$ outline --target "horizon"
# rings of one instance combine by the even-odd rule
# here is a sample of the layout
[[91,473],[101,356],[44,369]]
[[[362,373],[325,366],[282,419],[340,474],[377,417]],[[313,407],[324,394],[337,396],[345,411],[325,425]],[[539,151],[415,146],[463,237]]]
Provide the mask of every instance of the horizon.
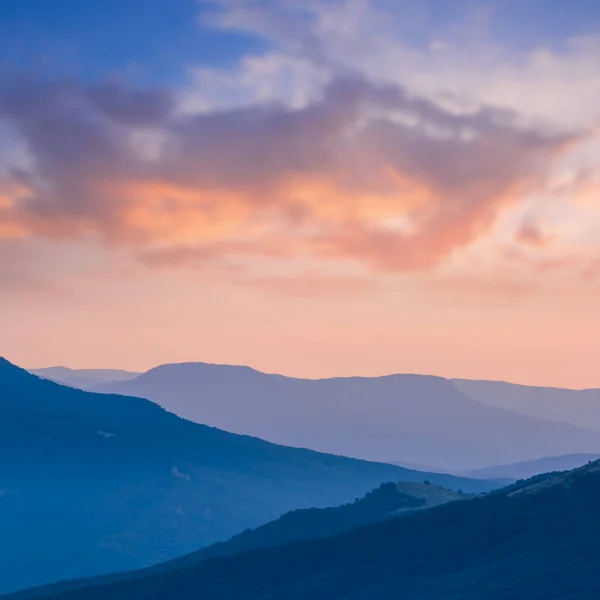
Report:
[[265,375],[279,376],[291,379],[303,379],[317,381],[321,380],[354,378],[369,379],[398,376],[430,377],[444,379],[449,381],[460,380],[479,381],[493,383],[504,383],[516,386],[561,389],[572,391],[599,390],[600,386],[594,387],[577,388],[539,384],[527,384],[516,381],[497,379],[484,379],[455,376],[446,376],[433,373],[427,373],[396,371],[370,375],[353,374],[345,375],[338,375],[334,374],[314,377],[290,374],[284,372],[264,370],[250,364],[221,363],[197,360],[189,361],[159,363],[141,370],[135,370],[118,367],[73,367],[62,364],[55,364],[39,367],[28,367],[21,365],[16,365],[30,372],[56,368],[63,368],[75,371],[100,371],[104,370],[111,371],[120,371],[140,375],[157,368],[165,366],[184,365],[182,364],[240,368],[247,368]]

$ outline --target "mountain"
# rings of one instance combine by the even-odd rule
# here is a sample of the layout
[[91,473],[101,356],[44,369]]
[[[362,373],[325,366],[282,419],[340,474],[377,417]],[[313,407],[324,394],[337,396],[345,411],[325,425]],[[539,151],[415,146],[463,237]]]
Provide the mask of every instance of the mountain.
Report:
[[504,464],[553,455],[600,452],[600,434],[570,425],[537,419],[508,410],[487,406],[462,394],[451,381],[433,376],[399,375],[371,378],[358,377],[311,380],[264,374],[250,368],[194,363],[158,366],[132,380],[97,386],[96,391],[119,393],[147,398],[182,417],[236,433],[253,435],[278,443],[382,462],[408,461],[417,464],[432,464],[449,471],[471,470],[494,464]]
[[198,551],[152,567],[132,572],[113,574],[101,577],[72,580],[22,591],[8,596],[5,600],[29,600],[51,596],[61,592],[97,585],[105,585],[116,582],[142,578],[155,574],[197,565],[204,560],[250,550],[277,546],[296,541],[325,538],[359,527],[394,518],[404,514],[454,501],[472,498],[471,494],[446,489],[429,483],[403,482],[384,484],[354,502],[335,507],[320,509],[316,508],[295,510],[283,515],[278,519],[254,529],[247,530],[233,537],[229,541],[215,544]]
[[296,508],[325,507],[349,501],[386,481],[431,481],[450,488],[477,491],[494,488],[493,483],[413,471],[394,466],[367,462],[287,447],[189,422],[141,398],[94,394],[41,379],[0,358],[0,488],[0,591],[4,592],[65,579],[140,568],[179,556],[277,518],[283,513]]
[[277,546],[291,542],[329,537],[355,528],[390,519],[406,514],[455,501],[473,498],[475,494],[470,494],[437,486],[427,482],[391,482],[383,484],[354,502],[335,507],[303,509],[292,511],[283,515],[278,519],[255,529],[242,532],[224,543],[218,543],[199,551],[154,567],[161,571],[181,568],[198,563],[208,558],[229,555],[244,551]]
[[460,392],[473,399],[489,406],[513,410],[522,414],[538,418],[571,424],[580,427],[600,431],[600,389],[589,389],[579,390],[519,385],[506,382],[453,379],[453,384]]
[[600,597],[600,554],[597,550],[600,537],[600,462],[595,462],[570,472],[540,476],[488,495],[470,500],[452,503],[330,537],[210,559],[190,567],[111,585],[90,587],[54,596],[53,600],[216,600],[365,600],[501,600],[523,598],[530,600],[587,600]]
[[570,470],[600,459],[600,454],[570,454],[566,455],[553,457],[545,457],[540,459],[505,465],[492,466],[461,474],[468,477],[488,479],[491,478],[500,480],[506,478],[516,480],[527,479],[539,474],[560,471]]
[[445,469],[436,466],[426,465],[428,466],[418,463],[413,463],[409,461],[390,461],[390,464],[396,464],[396,465],[415,470],[432,472],[441,473],[452,473]]
[[31,373],[56,382],[82,389],[90,389],[97,385],[111,382],[131,380],[141,374],[140,373],[122,370],[108,369],[72,369],[60,366],[50,367],[30,370]]

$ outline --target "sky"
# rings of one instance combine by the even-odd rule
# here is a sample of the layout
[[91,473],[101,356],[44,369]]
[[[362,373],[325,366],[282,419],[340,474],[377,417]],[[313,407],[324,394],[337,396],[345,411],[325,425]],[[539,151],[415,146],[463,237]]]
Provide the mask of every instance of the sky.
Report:
[[200,361],[250,365],[264,371],[307,377],[420,373],[578,388],[600,386],[600,187],[600,4],[595,0],[275,0],[22,0],[0,3],[0,355],[29,368],[60,364],[76,368],[123,368],[141,371],[166,362]]

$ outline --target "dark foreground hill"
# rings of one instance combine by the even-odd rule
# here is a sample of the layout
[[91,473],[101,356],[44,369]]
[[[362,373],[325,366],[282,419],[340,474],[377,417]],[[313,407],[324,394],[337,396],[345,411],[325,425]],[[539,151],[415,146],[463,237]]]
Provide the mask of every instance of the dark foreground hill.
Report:
[[145,399],[87,393],[38,378],[0,358],[0,593],[65,579],[141,568],[179,556],[269,521],[292,509],[345,503],[386,481],[430,479],[447,487],[473,492],[493,488],[493,484],[432,474],[275,445],[251,437],[236,435],[181,419]]
[[284,514],[278,519],[254,529],[247,530],[235,536],[226,542],[221,542],[182,557],[141,570],[98,577],[66,581],[22,591],[11,595],[7,600],[27,600],[46,597],[70,590],[97,585],[105,585],[116,582],[143,578],[154,574],[196,565],[209,558],[231,555],[240,552],[283,545],[290,542],[324,538],[359,527],[395,518],[399,516],[453,501],[471,499],[473,495],[447,489],[428,483],[385,483],[354,502],[335,507],[325,508],[300,509]]
[[351,600],[501,600],[526,598],[530,600],[590,600],[600,597],[600,517],[600,464],[596,462],[571,472],[536,477],[533,481],[513,486],[502,492],[462,502],[457,502],[355,530],[334,537],[207,560],[193,567],[114,585],[94,587],[56,596],[54,600]]

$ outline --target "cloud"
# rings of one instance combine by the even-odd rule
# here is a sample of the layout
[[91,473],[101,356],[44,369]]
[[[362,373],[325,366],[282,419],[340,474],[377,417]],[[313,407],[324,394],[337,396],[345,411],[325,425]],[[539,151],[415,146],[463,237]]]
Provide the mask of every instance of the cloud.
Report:
[[517,241],[528,245],[540,247],[547,245],[550,241],[549,237],[533,222],[529,220],[523,222],[520,228],[517,232]]
[[[0,231],[19,230],[35,236],[73,237],[94,234],[109,243],[139,247],[146,263],[163,264],[190,257],[272,255],[279,243],[285,255],[303,253],[354,260],[391,271],[430,268],[489,229],[500,209],[545,175],[556,157],[578,136],[521,127],[513,113],[487,108],[459,116],[423,98],[412,97],[399,85],[375,85],[361,77],[339,77],[324,87],[320,98],[300,109],[273,102],[190,115],[174,111],[175,101],[163,91],[127,89],[122,85],[91,85],[40,81],[14,76],[0,84],[0,106],[27,143],[33,168],[10,173],[10,184],[26,191],[0,207]],[[142,154],[131,139],[151,131],[162,145],[151,157]]]
[[[525,56],[507,56],[502,50],[482,47],[469,36],[461,47],[451,29],[441,30],[427,44],[409,45],[404,31],[425,17],[413,8],[399,12],[397,3],[358,0],[288,1],[221,0],[203,18],[204,26],[261,36],[269,45],[261,55],[245,56],[231,69],[191,69],[191,83],[182,89],[140,88],[121,81],[88,84],[78,81],[52,81],[30,75],[4,75],[0,83],[0,109],[28,159],[0,169],[0,237],[88,239],[126,248],[144,265],[153,268],[190,267],[220,269],[232,275],[249,272],[266,289],[270,276],[267,263],[306,259],[317,265],[334,262],[355,263],[375,272],[429,271],[452,261],[454,256],[481,238],[495,235],[499,217],[527,206],[533,193],[549,189],[564,156],[586,139],[596,110],[588,100],[595,89],[587,67],[597,48],[591,41],[571,42],[565,55],[534,50]],[[585,118],[572,119],[546,109],[532,83],[567,102],[584,90]],[[556,236],[529,223],[517,224],[510,240],[534,247],[553,242]],[[577,65],[571,91],[559,90],[558,82],[568,65]],[[0,144],[0,167],[7,152]],[[303,266],[295,274],[302,280]]]
[[[352,72],[368,77],[371,81],[404,85],[414,93],[460,111],[491,104],[515,111],[524,117],[570,127],[586,127],[600,117],[597,101],[600,83],[596,74],[600,50],[600,36],[584,36],[562,39],[553,47],[547,43],[519,48],[508,48],[494,40],[489,23],[494,11],[503,12],[507,7],[478,6],[470,2],[453,4],[451,21],[447,21],[434,4],[429,2],[410,3],[384,0],[321,0],[265,2],[261,0],[213,0],[212,4],[217,8],[204,23],[225,31],[234,31],[262,37],[273,45],[268,57],[271,62],[290,58],[326,69],[329,73]],[[276,81],[270,72],[267,79]]]

